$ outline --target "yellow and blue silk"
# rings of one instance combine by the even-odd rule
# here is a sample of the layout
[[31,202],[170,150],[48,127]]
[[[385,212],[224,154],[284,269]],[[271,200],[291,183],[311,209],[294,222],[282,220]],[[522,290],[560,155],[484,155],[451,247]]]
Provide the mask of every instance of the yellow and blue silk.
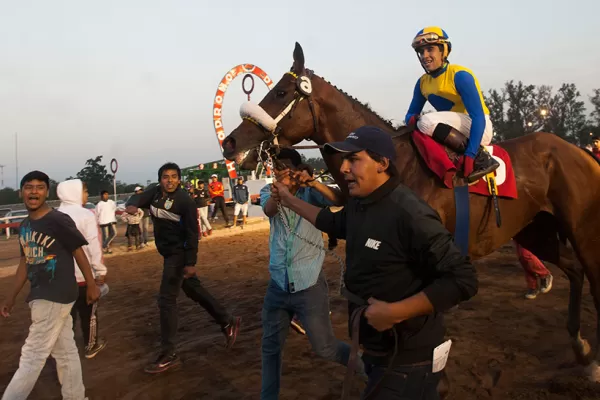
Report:
[[485,115],[489,115],[489,111],[485,104],[479,84],[472,72],[467,68],[447,63],[442,69],[434,74],[424,74],[417,82],[415,87],[412,101],[405,119],[406,123],[414,116],[419,116],[427,100],[438,111],[449,111],[468,114],[472,121],[468,145],[464,155],[475,158],[482,140],[486,124]]

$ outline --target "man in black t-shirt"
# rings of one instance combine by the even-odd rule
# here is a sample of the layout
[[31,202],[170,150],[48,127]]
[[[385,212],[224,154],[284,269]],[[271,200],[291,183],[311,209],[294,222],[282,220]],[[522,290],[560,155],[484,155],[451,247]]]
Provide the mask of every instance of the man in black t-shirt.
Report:
[[212,227],[208,220],[208,204],[210,200],[210,196],[208,190],[205,186],[205,183],[202,181],[198,181],[198,189],[195,190],[193,198],[194,198],[198,212],[198,221],[200,228],[201,234],[205,237],[212,234]]
[[53,209],[46,204],[49,188],[49,177],[41,171],[33,171],[24,176],[21,182],[21,194],[28,211],[28,217],[21,223],[19,236],[21,252],[21,257],[15,278],[15,284],[10,295],[0,310],[3,317],[9,317],[17,296],[29,278],[31,289],[26,301],[30,304],[32,322],[27,339],[22,349],[19,367],[5,391],[3,399],[25,399],[33,388],[41,371],[50,355],[56,360],[57,371],[61,381],[63,398],[76,399],[83,399],[85,395],[79,354],[75,343],[72,326],[71,310],[78,295],[78,287],[74,272],[74,257],[85,278],[87,285],[87,300],[91,305],[100,297],[88,260],[81,246],[88,244],[68,215]]

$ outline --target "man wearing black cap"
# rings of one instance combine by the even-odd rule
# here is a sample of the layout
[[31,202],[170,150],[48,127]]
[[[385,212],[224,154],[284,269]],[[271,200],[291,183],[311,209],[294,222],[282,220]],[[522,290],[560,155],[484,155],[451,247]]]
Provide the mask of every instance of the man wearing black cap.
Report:
[[[327,144],[325,150],[331,153],[341,153],[343,157],[341,168],[350,196],[343,210],[336,213],[313,206],[291,195],[284,184],[274,183],[271,198],[294,211],[321,230],[346,240],[346,270],[344,278],[346,296],[349,300],[349,322],[355,349],[360,341],[364,349],[363,357],[369,379],[365,393],[369,399],[439,399],[437,389],[442,369],[445,365],[451,342],[444,342],[443,312],[476,294],[478,283],[475,270],[467,258],[462,256],[436,212],[410,189],[400,183],[394,166],[395,150],[390,136],[379,128],[364,126],[351,133],[344,142]],[[391,362],[391,370],[385,372]]]

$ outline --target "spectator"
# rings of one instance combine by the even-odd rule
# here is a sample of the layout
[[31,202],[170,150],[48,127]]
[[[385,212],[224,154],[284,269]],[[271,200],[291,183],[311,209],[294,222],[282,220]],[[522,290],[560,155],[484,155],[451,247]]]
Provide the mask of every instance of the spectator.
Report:
[[238,183],[234,186],[233,193],[233,199],[235,203],[234,210],[234,216],[233,227],[237,226],[237,218],[241,210],[243,220],[241,228],[243,229],[247,222],[248,209],[249,205],[249,191],[247,186],[243,182],[243,177],[239,176],[238,179]]
[[116,227],[116,218],[115,214],[116,210],[116,205],[114,201],[109,199],[109,195],[108,191],[104,190],[101,193],[101,201],[96,206],[96,217],[102,231],[103,245],[103,249],[105,253],[111,254],[110,246],[117,234]]
[[[108,290],[108,286],[104,283],[107,272],[106,266],[104,265],[98,226],[94,212],[83,207],[88,202],[88,192],[87,185],[79,179],[73,179],[59,183],[57,187],[57,194],[61,202],[58,210],[70,216],[79,231],[89,244],[82,247],[92,269],[96,283],[101,289]],[[85,357],[89,359],[95,357],[106,345],[106,341],[98,338],[98,302],[91,304],[87,304],[87,285],[84,277],[79,268],[75,268],[75,274],[79,290],[79,295],[71,311],[71,315],[73,319],[73,330],[79,314],[84,339]]]
[[600,158],[600,137],[598,136],[594,136],[592,139],[592,152],[599,160]]
[[[144,247],[148,245],[149,230],[150,218],[150,213],[148,208],[143,208],[143,216],[140,222],[140,229],[141,233],[140,240],[140,247]],[[135,188],[135,194],[139,194],[143,193],[143,189],[140,185]]]
[[126,211],[121,216],[122,220],[127,223],[126,236],[128,240],[128,251],[133,251],[133,243],[137,251],[141,248],[140,243],[141,232],[140,227],[141,220],[143,219],[143,212],[141,208],[138,208],[135,214],[131,214]]
[[212,228],[208,220],[208,204],[210,197],[208,190],[206,189],[204,181],[198,181],[198,188],[195,192],[194,200],[195,200],[198,211],[198,215],[199,223],[201,234],[205,237],[212,234]]
[[217,212],[220,209],[223,215],[227,227],[231,226],[226,212],[226,208],[224,198],[224,188],[222,183],[218,181],[218,176],[214,173],[211,177],[212,181],[209,185],[209,192],[211,199],[215,204],[213,212],[211,217],[214,223]]

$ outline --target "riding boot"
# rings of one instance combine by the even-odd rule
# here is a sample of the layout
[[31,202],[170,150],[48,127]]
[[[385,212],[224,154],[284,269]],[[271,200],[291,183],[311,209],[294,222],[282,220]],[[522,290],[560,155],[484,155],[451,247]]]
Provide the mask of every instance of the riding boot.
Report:
[[450,126],[446,124],[442,123],[438,123],[432,135],[432,138],[439,143],[442,144],[458,154],[464,154],[468,143],[468,138]]
[[[449,125],[441,123],[438,123],[434,131],[432,136],[435,140],[444,145],[453,151],[459,154],[464,154],[468,143],[468,138]],[[467,178],[468,183],[472,183],[495,170],[499,167],[499,163],[481,146],[474,160],[473,171]]]
[[467,177],[467,181],[470,183],[474,182],[480,179],[490,173],[494,171],[498,168],[500,164],[487,152],[483,146],[480,146],[479,150],[475,158],[473,166],[473,172]]

